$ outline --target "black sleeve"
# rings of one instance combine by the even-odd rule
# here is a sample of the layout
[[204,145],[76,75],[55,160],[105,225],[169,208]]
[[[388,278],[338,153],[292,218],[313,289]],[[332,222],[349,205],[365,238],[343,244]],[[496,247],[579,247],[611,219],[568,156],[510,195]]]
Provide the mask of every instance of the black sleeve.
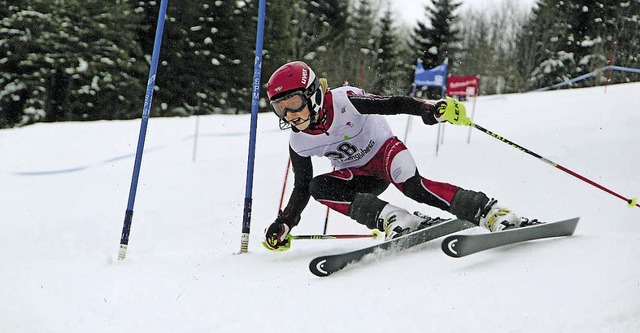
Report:
[[313,169],[311,157],[304,157],[299,155],[289,146],[289,151],[291,159],[291,164],[294,175],[294,187],[287,205],[283,211],[283,214],[286,218],[288,227],[292,228],[298,224],[302,212],[308,203],[310,198],[309,185],[313,176]]
[[435,117],[436,111],[436,103],[429,101],[406,96],[387,96],[365,95],[359,95],[349,94],[348,97],[350,101],[361,114],[371,114],[390,115],[405,114],[421,116],[424,123],[431,125],[438,123]]

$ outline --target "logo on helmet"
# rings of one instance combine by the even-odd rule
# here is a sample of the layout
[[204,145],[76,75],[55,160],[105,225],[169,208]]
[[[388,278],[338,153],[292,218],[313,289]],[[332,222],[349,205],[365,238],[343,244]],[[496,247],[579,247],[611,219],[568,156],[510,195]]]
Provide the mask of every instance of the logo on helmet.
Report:
[[305,85],[307,84],[308,75],[307,70],[303,68],[302,70],[302,74],[301,83]]
[[279,86],[274,89],[276,92],[280,92],[283,88],[283,86]]

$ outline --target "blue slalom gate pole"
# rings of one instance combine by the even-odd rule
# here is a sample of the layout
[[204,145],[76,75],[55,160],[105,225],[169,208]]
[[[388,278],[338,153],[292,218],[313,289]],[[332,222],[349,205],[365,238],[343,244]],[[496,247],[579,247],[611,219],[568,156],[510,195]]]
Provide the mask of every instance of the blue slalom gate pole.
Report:
[[248,251],[251,217],[253,180],[255,153],[257,122],[260,94],[261,71],[265,14],[266,8],[266,0],[259,0],[258,20],[255,53],[254,71],[252,95],[252,99],[251,120],[248,159],[245,196],[244,203],[243,219],[240,254]]
[[152,56],[152,60],[148,80],[145,98],[136,154],[135,159],[133,172],[128,201],[121,238],[118,259],[123,261],[126,256],[129,241],[129,237],[133,214],[133,210],[136,194],[141,163],[146,135],[148,121],[155,83],[157,68],[161,46],[166,12],[168,0],[162,0],[160,6]]

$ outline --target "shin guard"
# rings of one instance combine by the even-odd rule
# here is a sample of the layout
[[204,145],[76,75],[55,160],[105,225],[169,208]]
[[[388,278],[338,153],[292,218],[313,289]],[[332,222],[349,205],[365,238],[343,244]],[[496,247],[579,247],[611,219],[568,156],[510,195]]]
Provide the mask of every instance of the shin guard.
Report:
[[389,203],[380,199],[374,195],[369,193],[357,193],[353,201],[349,207],[348,215],[359,223],[364,225],[371,229],[377,229],[382,230],[378,224],[378,217],[383,208]]
[[482,209],[486,206],[490,199],[483,193],[470,190],[459,189],[455,194],[452,200],[450,208],[450,212],[458,218],[478,224],[479,222],[479,216]]

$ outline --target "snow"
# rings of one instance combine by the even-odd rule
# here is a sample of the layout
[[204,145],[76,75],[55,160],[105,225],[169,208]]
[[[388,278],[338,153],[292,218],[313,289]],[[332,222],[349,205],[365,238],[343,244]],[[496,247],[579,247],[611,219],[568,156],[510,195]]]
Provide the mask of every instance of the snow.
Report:
[[[306,266],[314,256],[341,252],[372,244],[373,240],[297,240],[289,252],[269,253],[260,244],[263,230],[276,217],[287,160],[287,132],[278,130],[274,116],[263,112],[258,119],[251,235],[248,253],[239,255],[246,174],[249,116],[201,116],[196,158],[193,162],[195,118],[150,119],[127,259],[116,260],[140,125],[140,120],[42,124],[0,131],[0,268],[0,299],[0,332],[252,332],[272,330],[291,332],[627,332],[640,330],[640,208],[627,208],[625,202],[474,129],[468,145],[466,128],[446,126],[444,143],[435,157],[436,127],[427,127],[414,118],[407,142],[424,176],[487,192],[521,215],[548,220],[582,217],[574,237],[539,241],[490,250],[458,260],[442,254],[438,241],[389,257],[377,258],[322,279],[311,274]],[[478,98],[474,118],[478,124],[626,197],[640,195],[639,83],[613,86]],[[294,234],[322,233],[326,209],[312,200]],[[330,215],[328,233],[367,233],[367,229],[333,211]],[[397,205],[432,215],[449,216],[437,209],[414,203],[391,188],[381,196]],[[399,137],[403,138],[407,116],[387,117]],[[329,162],[318,158],[315,173],[330,171]],[[466,233],[485,232],[474,228]]]

